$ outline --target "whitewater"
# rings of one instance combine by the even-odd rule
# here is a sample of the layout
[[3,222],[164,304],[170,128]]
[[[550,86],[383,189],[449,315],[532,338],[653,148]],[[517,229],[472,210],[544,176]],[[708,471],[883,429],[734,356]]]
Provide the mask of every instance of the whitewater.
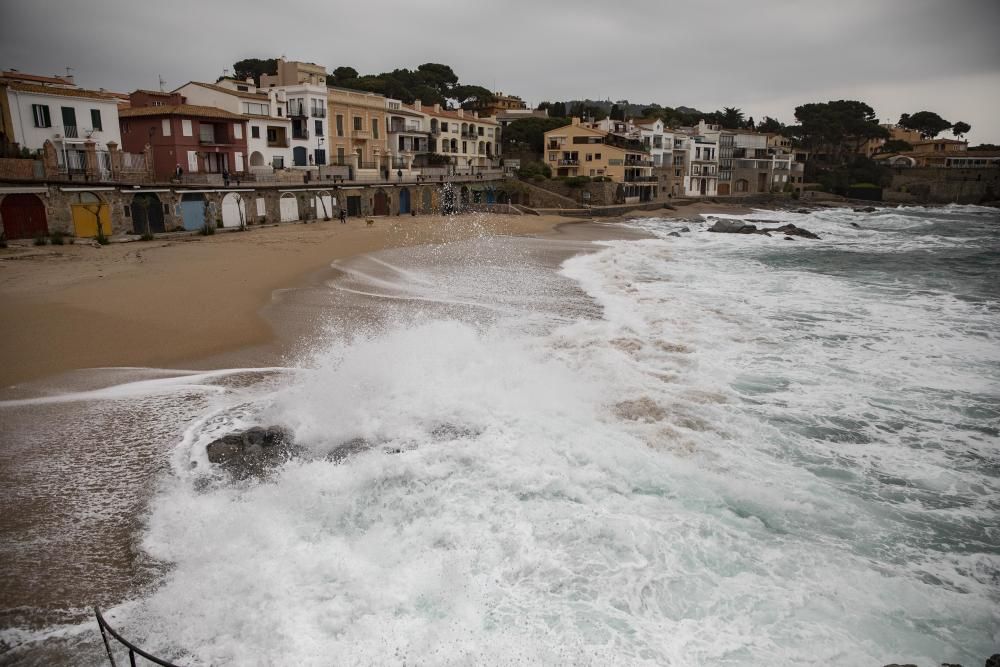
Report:
[[[708,233],[709,222],[643,218],[627,223],[648,238],[585,243],[553,260],[544,240],[492,238],[378,253],[338,263],[338,274],[308,298],[329,320],[308,354],[280,367],[169,375],[87,391],[111,402],[147,399],[170,453],[134,537],[136,550],[156,564],[153,582],[106,611],[114,627],[153,654],[191,665],[369,664],[878,665],[892,662],[981,664],[1000,643],[1000,217],[995,209],[953,206],[944,208],[829,209],[806,213],[760,211],[738,218],[792,223],[820,234],[821,240]],[[306,452],[262,481],[232,482],[208,463],[204,446],[226,432],[270,423],[288,427]],[[42,630],[8,629],[0,635],[8,646],[44,639],[93,641],[93,623],[75,623]],[[367,449],[343,460],[330,454],[349,442],[365,442]],[[37,399],[45,404],[81,400],[77,394]]]

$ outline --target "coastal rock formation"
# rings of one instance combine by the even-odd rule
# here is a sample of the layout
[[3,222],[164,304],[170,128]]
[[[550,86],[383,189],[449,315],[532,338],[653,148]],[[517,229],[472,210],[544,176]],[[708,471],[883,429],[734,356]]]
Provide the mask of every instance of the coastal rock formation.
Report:
[[868,206],[866,207],[854,208],[853,211],[856,212],[861,212],[868,213],[875,212],[876,208],[872,206]]
[[267,427],[254,427],[242,432],[228,434],[208,444],[206,448],[209,461],[229,473],[234,479],[243,480],[252,477],[261,477],[269,470],[284,463],[299,454],[291,433],[279,425]]
[[756,225],[737,220],[717,220],[715,223],[708,231],[722,233],[755,234],[761,234],[770,236],[772,232],[779,233],[789,236],[797,236],[812,239],[819,239],[819,236],[805,229],[796,226],[790,223],[782,226],[770,228],[757,228]]

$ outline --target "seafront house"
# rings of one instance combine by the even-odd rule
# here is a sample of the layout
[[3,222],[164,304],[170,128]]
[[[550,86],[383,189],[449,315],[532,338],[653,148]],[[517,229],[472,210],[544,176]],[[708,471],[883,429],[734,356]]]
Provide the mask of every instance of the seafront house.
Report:
[[629,138],[581,123],[580,118],[573,118],[571,124],[548,131],[544,136],[544,160],[551,168],[553,176],[560,177],[582,176],[607,178],[622,185],[625,200],[651,201],[657,197],[656,177],[652,173],[653,163],[641,140]]
[[190,82],[173,91],[180,94],[191,104],[214,107],[245,116],[247,125],[247,139],[248,170],[258,180],[272,180],[274,171],[289,168],[294,164],[291,143],[291,120],[283,114],[287,103],[283,94],[271,88],[264,92],[257,92],[253,80],[239,81],[232,79],[222,79],[215,84]]
[[41,151],[48,141],[54,146],[59,171],[69,177],[86,178],[90,180],[106,180],[112,171],[108,147],[117,148],[122,142],[119,130],[118,100],[112,93],[82,89],[75,85],[72,77],[52,77],[32,75],[14,71],[0,72],[0,117],[2,121],[0,142],[9,147],[14,144],[29,151]]
[[418,100],[413,108],[407,107],[398,100],[386,99],[389,146],[396,169],[407,171],[413,168],[436,166],[431,164],[432,158],[430,127],[430,117],[420,111],[421,104]]
[[410,109],[419,111],[429,118],[430,141],[431,151],[443,156],[451,167],[453,172],[461,174],[497,166],[499,162],[500,127],[495,118],[480,117],[474,112],[461,109],[453,110],[442,109],[438,104],[431,106],[422,106],[418,101]]
[[190,104],[180,93],[138,90],[130,94],[130,108],[120,111],[121,135],[125,149],[132,152],[142,152],[147,144],[151,147],[153,170],[157,178],[165,180],[174,178],[177,167],[181,167],[184,181],[221,184],[226,171],[236,180],[245,171],[247,150],[246,117],[217,107]]
[[325,68],[317,64],[294,61],[289,61],[279,58],[277,62],[277,72],[273,75],[261,75],[258,93],[272,91],[285,100],[285,108],[281,110],[290,121],[290,144],[293,167],[317,167],[329,164],[329,142],[328,99]]
[[327,105],[330,124],[330,135],[329,142],[333,164],[349,166],[353,172],[353,177],[371,180],[385,175],[393,166],[389,149],[386,114],[387,110],[387,97],[376,93],[332,87],[327,87]]

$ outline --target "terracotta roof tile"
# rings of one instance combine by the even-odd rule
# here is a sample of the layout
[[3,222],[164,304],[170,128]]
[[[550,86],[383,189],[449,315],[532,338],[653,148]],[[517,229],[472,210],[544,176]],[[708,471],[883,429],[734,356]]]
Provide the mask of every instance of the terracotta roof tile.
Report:
[[116,101],[117,99],[114,95],[105,92],[93,91],[76,88],[69,88],[25,83],[16,81],[5,81],[0,78],[0,83],[18,91],[68,97],[78,97]]
[[54,76],[45,76],[29,74],[16,71],[3,71],[0,75],[0,77],[12,80],[20,80],[26,82],[32,82],[62,85],[74,86],[73,81],[64,77]]
[[[266,93],[253,93],[246,91],[241,91],[203,82],[190,81],[188,85],[195,85],[238,97],[266,102],[270,99]],[[178,92],[182,86],[173,91]]]
[[120,110],[119,115],[122,118],[148,117],[153,116],[172,115],[239,120],[245,120],[244,116],[213,107],[185,104],[171,105],[136,107]]

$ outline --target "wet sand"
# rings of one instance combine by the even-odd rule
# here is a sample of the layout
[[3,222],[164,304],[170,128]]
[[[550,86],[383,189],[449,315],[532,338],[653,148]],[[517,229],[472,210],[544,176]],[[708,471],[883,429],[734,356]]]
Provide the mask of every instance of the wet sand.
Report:
[[371,227],[359,218],[342,225],[336,221],[272,226],[209,236],[181,236],[149,242],[116,243],[100,248],[87,242],[61,246],[11,248],[0,252],[0,308],[5,312],[0,324],[0,388],[75,369],[112,366],[165,367],[245,347],[272,342],[274,332],[257,313],[275,291],[307,282],[312,274],[327,268],[331,261],[385,248],[435,243],[487,234],[541,234],[568,220],[558,216],[419,216],[377,219]]

